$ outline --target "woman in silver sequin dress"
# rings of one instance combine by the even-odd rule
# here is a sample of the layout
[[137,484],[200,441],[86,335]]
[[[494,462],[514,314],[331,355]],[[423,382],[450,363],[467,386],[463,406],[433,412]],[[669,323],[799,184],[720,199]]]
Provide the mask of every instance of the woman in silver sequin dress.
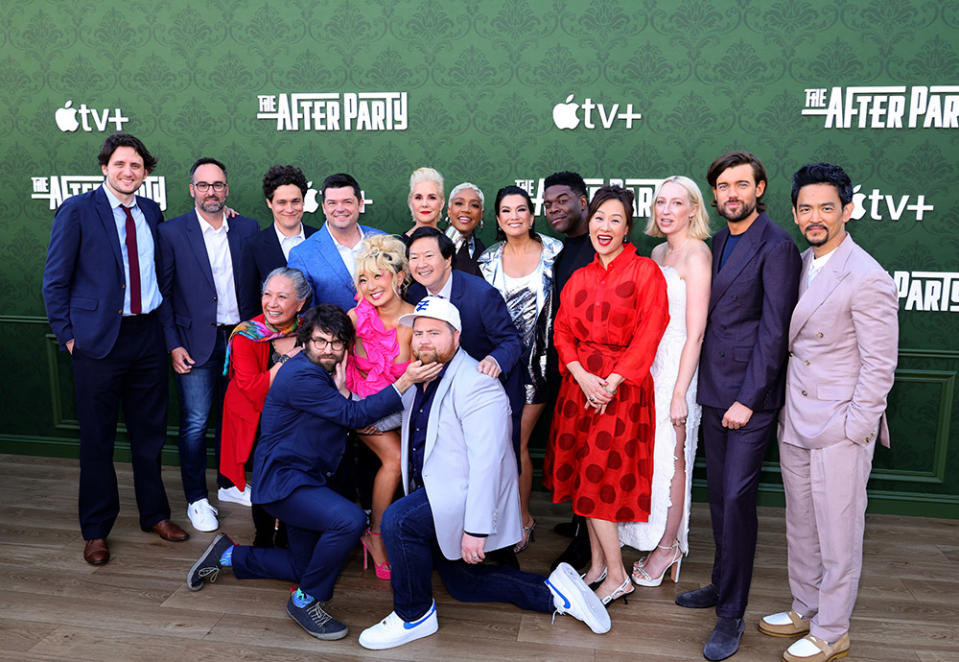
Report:
[[534,229],[534,208],[528,193],[517,186],[507,186],[498,191],[494,205],[497,219],[497,242],[483,253],[478,260],[480,270],[484,278],[503,295],[512,318],[523,338],[526,361],[525,402],[521,422],[520,451],[521,468],[519,480],[524,529],[524,539],[513,549],[518,552],[526,548],[535,527],[535,521],[529,511],[529,502],[532,485],[532,465],[528,446],[529,438],[545,406],[546,398],[545,367],[545,351],[533,353],[534,340],[537,330],[537,319],[544,308],[548,311],[553,285],[553,264],[562,247],[562,241],[536,233]]

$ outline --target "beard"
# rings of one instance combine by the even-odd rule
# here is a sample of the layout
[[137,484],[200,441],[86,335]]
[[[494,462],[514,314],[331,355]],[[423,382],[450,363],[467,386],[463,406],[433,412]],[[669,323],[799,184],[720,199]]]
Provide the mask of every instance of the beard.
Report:
[[719,215],[729,222],[738,222],[743,220],[752,214],[756,208],[756,203],[748,204],[743,201],[739,201],[741,206],[738,213],[734,214],[728,212],[725,205],[719,206],[718,209]]
[[200,209],[207,213],[216,213],[222,211],[225,205],[225,200],[221,200],[218,198],[208,198],[200,203]]
[[[830,239],[829,229],[824,226],[820,225],[810,225],[803,232],[803,236],[804,238],[810,246],[815,247],[821,246],[827,243]],[[819,239],[814,239],[809,236],[808,232],[814,228],[822,230],[822,235]]]
[[335,372],[336,366],[342,358],[342,355],[330,354],[322,354],[314,353],[307,348],[305,350],[307,357],[313,364],[321,366],[325,371],[331,374]]
[[424,365],[437,362],[444,364],[448,363],[458,350],[454,347],[445,352],[441,352],[433,348],[429,348],[418,350],[413,350],[413,354],[414,358],[422,362]]

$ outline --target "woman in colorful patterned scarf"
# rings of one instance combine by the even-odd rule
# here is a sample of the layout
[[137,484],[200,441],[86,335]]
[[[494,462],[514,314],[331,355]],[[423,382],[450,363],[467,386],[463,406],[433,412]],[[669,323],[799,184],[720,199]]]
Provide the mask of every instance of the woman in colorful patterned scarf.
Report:
[[[231,334],[224,370],[230,379],[224,401],[220,462],[220,471],[242,490],[246,483],[244,465],[250,457],[257,434],[260,416],[269,389],[278,371],[287,360],[301,351],[302,346],[296,345],[295,332],[299,324],[298,315],[303,309],[311,292],[309,285],[299,270],[282,267],[271,271],[265,280],[261,300],[262,314],[239,324]],[[256,532],[253,545],[259,547],[285,546],[285,533],[276,520],[255,503],[252,512]]]

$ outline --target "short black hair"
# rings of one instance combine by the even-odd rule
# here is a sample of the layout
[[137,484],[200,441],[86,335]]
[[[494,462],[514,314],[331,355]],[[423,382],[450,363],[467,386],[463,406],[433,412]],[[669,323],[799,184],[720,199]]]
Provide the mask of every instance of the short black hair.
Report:
[[355,328],[348,316],[340,307],[329,303],[321,303],[309,309],[302,317],[296,332],[297,345],[306,346],[316,329],[328,334],[343,342],[348,349],[352,347],[355,336]]
[[293,185],[300,189],[302,195],[305,197],[308,190],[308,183],[302,171],[297,167],[290,165],[275,165],[268,170],[263,179],[263,192],[265,198],[272,201],[273,195],[277,188],[284,185]]
[[201,165],[212,164],[221,169],[225,178],[227,175],[227,170],[224,164],[220,161],[211,157],[202,157],[193,164],[189,170],[189,175],[191,183],[192,183],[195,172]]
[[121,132],[108,136],[102,146],[98,157],[98,161],[101,166],[105,166],[109,164],[111,156],[116,149],[123,146],[133,148],[141,157],[144,163],[144,167],[147,172],[152,172],[155,168],[157,164],[157,160],[148,150],[142,141],[131,134]]
[[631,231],[633,226],[634,198],[634,194],[632,190],[621,187],[617,185],[607,185],[598,189],[594,195],[588,209],[588,218],[590,221],[601,205],[609,200],[618,200],[623,205],[626,217],[627,230],[626,231],[626,239],[629,240]]
[[836,188],[842,207],[852,202],[853,196],[853,189],[851,179],[840,166],[822,162],[804,165],[794,174],[791,194],[792,206],[796,207],[799,191],[805,186],[815,184],[829,184]]
[[[496,195],[494,205],[494,214],[498,219],[500,204],[504,198],[511,195],[518,195],[524,198],[528,207],[530,214],[534,215],[535,208],[527,190],[515,185],[508,185],[499,189]],[[505,241],[508,239],[497,222],[496,237],[497,241]],[[529,237],[537,241],[543,242],[534,229],[535,221],[529,229]]]
[[578,173],[570,171],[561,171],[552,174],[545,178],[544,183],[544,190],[554,186],[561,185],[568,186],[576,195],[581,196],[588,197],[587,188],[583,177]]
[[[708,168],[706,177],[709,187],[715,189],[718,178],[726,169],[746,164],[750,164],[754,177],[754,181],[757,185],[761,182],[768,182],[765,168],[761,161],[751,153],[744,151],[733,151],[725,154],[717,158]],[[757,211],[762,212],[766,209],[761,195],[757,196],[756,207]],[[716,203],[714,198],[712,205],[716,207]]]
[[362,191],[356,179],[351,175],[347,173],[337,173],[327,177],[323,182],[321,189],[321,195],[325,196],[326,190],[330,188],[343,188],[350,187],[353,189],[358,201],[363,201]]
[[425,226],[416,229],[409,235],[406,250],[406,255],[409,259],[410,248],[415,241],[424,238],[435,238],[442,256],[444,259],[451,260],[455,252],[455,246],[452,240],[443,233],[432,227]]

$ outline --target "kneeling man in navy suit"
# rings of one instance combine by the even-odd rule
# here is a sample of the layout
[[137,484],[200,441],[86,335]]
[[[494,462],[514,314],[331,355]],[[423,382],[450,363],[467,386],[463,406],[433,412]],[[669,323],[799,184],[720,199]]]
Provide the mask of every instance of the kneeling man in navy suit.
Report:
[[333,304],[321,304],[306,312],[297,331],[297,342],[305,347],[279,370],[266,398],[260,421],[261,436],[256,446],[252,485],[252,501],[287,525],[289,549],[237,546],[224,534],[219,534],[191,569],[186,582],[191,590],[200,590],[207,581],[214,582],[223,567],[231,567],[237,578],[276,578],[300,584],[287,603],[287,613],[312,636],[329,641],[347,636],[347,627],[325,612],[325,604],[332,596],[333,586],[351,550],[357,546],[367,518],[360,508],[334,491],[326,484],[337,469],[345,450],[349,430],[363,427],[401,408],[401,395],[415,382],[436,377],[442,366],[425,366],[414,360],[394,384],[361,401],[351,401],[345,385],[345,357],[354,340],[354,327],[345,313]]
[[401,456],[405,496],[385,510],[381,531],[391,560],[394,611],[381,622],[361,632],[358,643],[369,649],[389,649],[435,633],[438,627],[431,583],[434,564],[451,596],[467,602],[507,601],[525,609],[547,613],[567,613],[586,623],[597,634],[610,629],[610,618],[596,595],[569,564],[561,563],[548,579],[507,566],[483,565],[486,553],[518,543],[522,533],[516,461],[512,446],[509,402],[500,381],[477,370],[478,362],[459,347],[462,325],[458,309],[447,299],[430,295],[419,302],[414,312],[399,319],[401,324],[413,327],[412,350],[415,360],[443,367],[436,378],[404,393],[404,409]]
[[877,442],[890,445],[885,413],[887,395],[893,384],[898,351],[898,302],[896,285],[882,266],[854,242],[845,229],[853,210],[851,179],[839,166],[821,163],[803,166],[793,177],[792,201],[794,219],[810,248],[803,252],[799,296],[789,327],[785,404],[780,417],[779,452],[785,496],[789,583],[793,599],[790,611],[764,617],[758,628],[771,636],[800,637],[782,656],[788,662],[825,662],[848,654],[850,619],[856,599],[862,561],[866,487]]

